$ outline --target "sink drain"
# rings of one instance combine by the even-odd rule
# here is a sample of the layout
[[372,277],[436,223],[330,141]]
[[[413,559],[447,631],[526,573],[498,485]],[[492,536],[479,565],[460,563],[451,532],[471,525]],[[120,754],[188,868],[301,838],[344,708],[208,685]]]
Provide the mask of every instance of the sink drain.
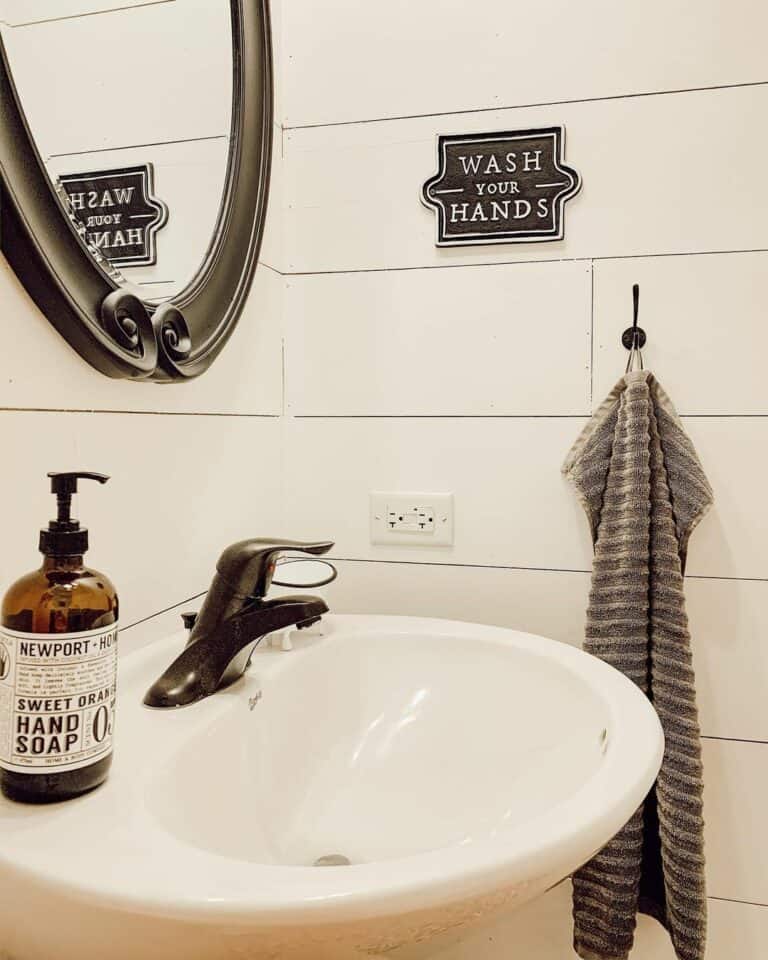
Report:
[[346,856],[339,854],[331,854],[320,857],[314,861],[313,866],[322,867],[344,866],[351,865],[351,861]]

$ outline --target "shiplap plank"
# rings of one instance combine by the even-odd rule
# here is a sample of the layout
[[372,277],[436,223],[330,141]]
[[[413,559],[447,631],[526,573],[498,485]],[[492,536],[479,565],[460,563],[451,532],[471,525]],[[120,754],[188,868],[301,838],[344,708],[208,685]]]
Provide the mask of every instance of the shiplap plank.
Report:
[[688,577],[685,585],[697,684],[697,696],[702,734],[714,737],[768,741],[768,581],[713,580]]
[[224,0],[176,0],[172,3],[129,6],[96,16],[76,16],[5,29],[3,35],[15,83],[37,145],[44,156],[229,134],[232,100],[232,36],[229,4]]
[[334,561],[339,571],[339,578],[324,590],[333,613],[362,613],[433,617],[502,626],[541,635],[577,646],[581,645],[589,585],[589,575],[579,573],[401,563],[348,561]]
[[621,334],[632,322],[631,284],[640,284],[640,324],[649,337],[643,353],[646,365],[654,370],[681,414],[768,415],[768,396],[762,352],[758,347],[764,335],[765,311],[761,296],[757,296],[768,268],[768,253],[741,253],[718,255],[597,261],[594,265],[595,297],[594,401],[597,405],[613,386],[626,365],[627,353],[621,343]]
[[[16,508],[6,511],[0,582],[6,585],[40,563],[36,532],[54,513],[47,470],[88,469],[109,473],[113,479],[102,490],[83,483],[74,514],[90,529],[91,547],[87,561],[114,580],[121,600],[121,620],[129,624],[207,588],[222,548],[254,532],[273,530],[281,512],[280,473],[271,467],[280,461],[280,426],[278,418],[144,416],[125,414],[52,413],[0,411],[0,441],[14,465],[3,473],[3,496]],[[244,468],[242,451],[258,451],[258,462],[271,466],[255,472]]]
[[237,326],[219,357],[204,375],[188,383],[156,384],[111,379],[96,371],[71,348],[36,307],[4,259],[0,258],[0,296],[4,305],[3,318],[5,336],[13,348],[0,351],[0,407],[50,409],[105,410],[186,413],[280,414],[282,400],[281,337],[282,278],[260,264]]
[[577,262],[568,264],[533,264],[460,269],[327,275],[289,278],[286,289],[287,393],[289,411],[296,414],[473,415],[496,414],[583,415],[589,412],[590,381],[591,265]]
[[[560,473],[560,464],[584,421],[579,418],[401,418],[295,419],[286,422],[286,477],[287,517],[295,536],[302,538],[325,537],[336,540],[336,555],[353,558],[589,569],[591,554],[587,526],[577,499]],[[453,492],[455,501],[455,541],[453,547],[377,546],[369,544],[369,490]]]
[[373,8],[356,0],[333,0],[320,6],[310,0],[293,0],[285,5],[285,38],[288,49],[286,106],[289,125],[310,124],[476,109],[766,80],[762,38],[768,33],[768,16],[762,0],[737,0],[726,8],[717,0],[701,0],[696,4],[651,0],[641,5],[618,5],[607,0],[587,0],[578,4],[563,0],[511,9],[507,0],[486,0],[481,7],[469,7],[464,0],[392,0],[384,7]]
[[711,900],[709,904],[708,948],[707,960],[760,960],[765,954],[768,941],[768,907],[753,904]]
[[[754,190],[755,165],[744,158],[758,158],[767,140],[760,119],[768,109],[768,85],[741,88],[453,115],[287,131],[285,143],[288,203],[286,228],[291,272],[373,269],[532,260],[756,249],[768,248],[768,197]],[[420,187],[436,168],[436,135],[529,128],[563,123],[567,132],[566,160],[582,174],[583,190],[565,209],[565,239],[556,242],[481,246],[447,249],[434,247],[434,215],[419,202]],[[714,137],[727,116],[728,137]]]
[[[525,418],[296,418],[287,422],[287,495],[293,508],[287,513],[298,537],[307,535],[337,539],[339,555],[355,559],[381,559],[590,570],[592,555],[586,521],[574,491],[560,474],[560,466],[585,421],[580,418]],[[764,496],[762,475],[754,467],[754,452],[768,444],[768,418],[687,418],[685,423],[715,490],[716,506],[692,536],[687,571],[693,575],[768,579],[768,541],[754,532],[768,529],[768,501]],[[377,546],[369,544],[368,495],[372,490],[453,492],[455,500],[455,541],[453,547]]]
[[709,896],[768,904],[768,871],[764,868],[768,860],[768,832],[765,828],[765,812],[768,807],[768,744],[717,740],[705,740],[703,746],[704,776],[704,811],[706,824],[705,845]]
[[717,577],[721,576],[768,579],[768,538],[764,535],[768,528],[768,503],[761,471],[756,468],[756,455],[768,447],[768,417],[689,417],[684,419],[684,425],[696,449],[714,492],[715,502],[710,513],[693,533],[688,557],[687,572],[692,575]]

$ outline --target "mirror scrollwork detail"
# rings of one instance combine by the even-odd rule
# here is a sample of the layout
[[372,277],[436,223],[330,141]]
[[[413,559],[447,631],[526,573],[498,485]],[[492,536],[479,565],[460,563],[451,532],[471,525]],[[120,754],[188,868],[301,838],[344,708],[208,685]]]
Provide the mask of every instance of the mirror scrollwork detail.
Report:
[[[108,2],[98,19],[108,26],[110,18],[120,17],[118,36],[132,33],[166,51],[174,39],[180,44],[179,63],[190,60],[190,44],[216,63],[192,62],[192,76],[201,76],[197,87],[177,77],[175,89],[160,89],[165,74],[158,70],[154,88],[146,75],[120,96],[133,97],[127,125],[108,118],[105,130],[95,128],[105,111],[91,110],[92,127],[80,129],[81,144],[59,120],[62,93],[45,89],[24,51],[35,22],[3,24],[0,69],[0,216],[2,251],[37,305],[82,357],[106,375],[137,380],[184,381],[202,374],[223,348],[240,316],[257,262],[267,204],[272,141],[272,63],[268,0],[174,0],[170,4],[129,2],[118,10]],[[95,17],[91,3],[84,14],[40,18],[35,43],[71,54],[74,75],[79,68],[84,37],[93,43]],[[102,95],[100,79],[90,90],[76,91],[79,106]],[[189,88],[190,103],[179,105],[179,97]],[[93,64],[84,65],[82,77],[93,76]],[[178,30],[173,17],[183,17],[186,30]],[[120,97],[115,97],[115,114],[120,117]],[[136,126],[143,115],[149,130]]]

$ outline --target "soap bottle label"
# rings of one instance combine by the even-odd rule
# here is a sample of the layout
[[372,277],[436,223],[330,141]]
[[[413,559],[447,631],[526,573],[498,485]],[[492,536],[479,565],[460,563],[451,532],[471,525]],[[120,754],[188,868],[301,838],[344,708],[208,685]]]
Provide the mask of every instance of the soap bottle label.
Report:
[[112,747],[116,686],[118,624],[114,623],[105,628],[74,633],[43,634],[20,632],[0,626],[0,768],[19,773],[54,773],[78,769],[90,765],[110,753]]

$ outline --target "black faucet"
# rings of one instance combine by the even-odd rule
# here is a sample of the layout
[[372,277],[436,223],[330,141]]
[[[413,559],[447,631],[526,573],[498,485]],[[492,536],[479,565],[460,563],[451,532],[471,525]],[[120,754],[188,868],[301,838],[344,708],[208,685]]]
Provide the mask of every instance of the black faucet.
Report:
[[332,541],[310,543],[266,538],[240,541],[228,547],[218,559],[215,576],[197,617],[185,616],[185,622],[191,629],[184,649],[146,693],[144,699],[146,705],[157,708],[184,706],[205,698],[239,678],[246,669],[255,646],[268,634],[295,625],[300,629],[317,621],[329,610],[323,599],[313,596],[295,595],[266,600],[265,596],[272,581],[278,556],[285,551],[296,551],[316,555],[325,554],[333,545]]

